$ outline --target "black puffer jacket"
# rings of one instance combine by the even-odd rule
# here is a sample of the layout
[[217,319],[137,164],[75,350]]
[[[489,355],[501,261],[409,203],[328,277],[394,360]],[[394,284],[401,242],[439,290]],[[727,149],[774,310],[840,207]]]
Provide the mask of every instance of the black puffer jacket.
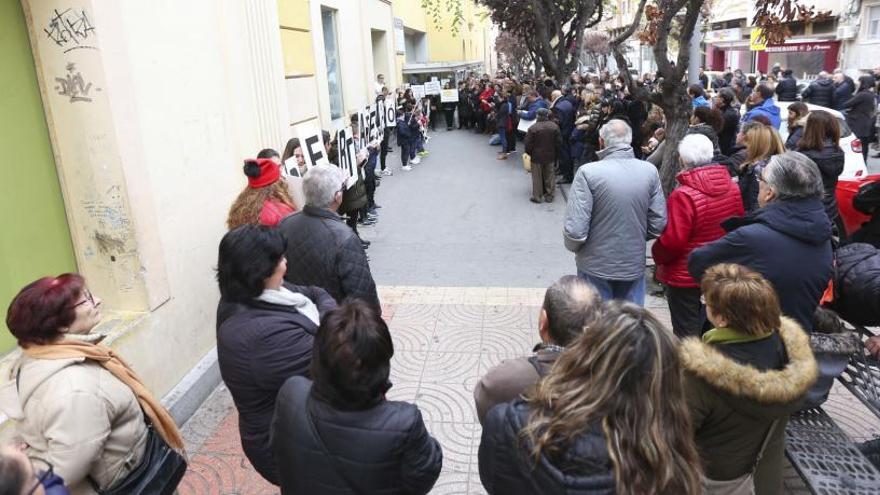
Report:
[[[243,304],[220,300],[217,311],[217,342],[218,362],[222,379],[230,391],[239,414],[239,428],[243,450],[260,475],[272,483],[278,484],[278,475],[269,444],[269,428],[279,388],[290,376],[301,375],[308,376],[312,353],[313,339],[318,327],[308,318],[291,307],[272,304],[256,300]],[[300,287],[284,284],[291,291],[303,294],[314,302],[322,315],[337,305],[325,290],[315,287]]]
[[797,100],[797,81],[792,77],[783,77],[778,83],[775,89],[775,93],[778,97],[777,100],[781,102],[789,102]]
[[311,395],[312,382],[301,377],[294,377],[286,382],[278,394],[276,411],[272,425],[272,448],[279,467],[283,495],[340,494],[424,494],[430,490],[438,478],[442,465],[442,451],[438,442],[428,434],[418,408],[406,402],[384,401],[367,410],[347,411],[336,409]]
[[723,122],[723,127],[718,136],[720,151],[724,156],[730,156],[736,145],[736,137],[739,130],[741,116],[737,108],[729,106],[722,110]]
[[479,448],[479,472],[482,485],[490,495],[529,495],[552,494],[585,495],[614,494],[616,490],[613,466],[606,447],[604,435],[599,424],[587,426],[562,459],[550,459],[543,455],[536,467],[529,452],[524,450],[519,434],[525,425],[529,415],[529,407],[523,400],[519,399],[511,403],[501,404],[491,409],[483,424],[482,437]]
[[880,324],[880,250],[870,244],[862,243],[854,243],[842,247],[837,250],[837,265],[835,283],[839,294],[831,307],[850,323],[871,326]]
[[811,104],[822,106],[828,108],[833,108],[834,96],[834,85],[829,77],[824,79],[818,79],[814,81],[803,91],[801,96],[804,101]]
[[364,250],[359,239],[353,230],[346,225],[336,213],[306,205],[302,211],[286,217],[278,227],[287,240],[287,249],[286,254],[288,267],[285,279],[293,284],[318,286],[323,288],[339,302],[349,298],[358,298],[372,305],[376,311],[381,311],[375,285]]
[[855,83],[850,77],[846,76],[843,82],[839,84],[835,84],[834,97],[834,109],[842,112],[845,111],[845,104],[853,95],[855,91]]
[[[866,90],[860,90],[848,101],[843,105],[846,109],[846,122],[856,136],[861,139],[869,138],[868,143],[873,142],[874,121],[874,117],[876,110],[876,102],[874,93]],[[863,146],[868,145],[864,141]]]
[[839,216],[838,207],[836,197],[836,189],[839,175],[843,172],[845,159],[844,153],[837,144],[827,141],[824,147],[821,151],[811,150],[798,150],[803,154],[815,162],[819,169],[822,177],[823,185],[825,192],[823,199],[823,203],[830,220],[834,223]]

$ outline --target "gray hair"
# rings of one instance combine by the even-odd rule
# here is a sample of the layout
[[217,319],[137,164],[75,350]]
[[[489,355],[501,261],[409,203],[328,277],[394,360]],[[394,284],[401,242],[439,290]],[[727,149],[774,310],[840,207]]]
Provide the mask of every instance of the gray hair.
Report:
[[811,198],[820,199],[825,195],[820,171],[816,164],[809,158],[801,153],[793,151],[783,153],[773,156],[763,170],[763,179],[775,192],[778,200],[801,199]]
[[712,161],[714,154],[714,146],[710,139],[704,135],[700,134],[689,134],[682,139],[679,145],[678,150],[681,160],[686,167],[692,167],[706,164]]
[[542,307],[547,315],[549,336],[556,345],[566,346],[572,343],[584,330],[586,326],[593,323],[601,313],[602,301],[596,289],[585,281],[574,275],[568,275],[561,278],[547,289]]
[[339,192],[345,179],[341,169],[335,166],[327,165],[318,165],[310,168],[305,175],[303,181],[303,193],[305,197],[305,204],[311,206],[323,209],[329,208],[334,202],[336,193]]
[[543,122],[541,121],[546,121],[549,119],[550,113],[551,113],[549,109],[543,108],[539,108],[536,112],[536,121]]
[[632,141],[632,131],[629,125],[622,120],[616,119],[609,120],[609,122],[602,126],[599,132],[599,136],[604,142],[606,147],[609,147],[617,145],[630,145]]

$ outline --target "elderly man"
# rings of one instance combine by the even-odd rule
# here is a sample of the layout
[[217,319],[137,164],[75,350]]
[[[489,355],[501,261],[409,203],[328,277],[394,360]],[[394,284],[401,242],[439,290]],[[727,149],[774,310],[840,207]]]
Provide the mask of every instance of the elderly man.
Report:
[[612,119],[599,130],[599,161],[586,164],[580,167],[571,188],[564,220],[564,239],[566,248],[575,253],[578,275],[594,285],[603,299],[623,299],[643,306],[645,293],[645,241],[660,235],[666,223],[666,208],[657,168],[649,163],[635,158],[631,145],[632,131],[623,120]]
[[720,222],[735,216],[743,216],[744,210],[740,192],[725,166],[712,163],[713,153],[713,144],[705,135],[692,134],[684,137],[679,145],[680,164],[683,170],[675,177],[680,185],[670,194],[667,203],[667,225],[662,234],[652,246],[652,254],[656,264],[656,278],[664,284],[674,333],[680,337],[701,335],[706,313],[700,302],[700,285],[688,274],[687,263],[689,254],[696,248],[720,238],[725,234]]
[[375,310],[381,312],[381,308],[364,249],[356,233],[344,223],[336,212],[340,206],[345,188],[345,178],[338,167],[322,165],[313,167],[306,173],[303,182],[305,205],[302,211],[288,217],[281,222],[278,227],[287,240],[286,258],[287,264],[286,280],[297,285],[311,285],[323,288],[339,302],[348,299],[360,299],[373,306]]
[[845,112],[846,108],[845,104],[850,100],[856,90],[855,83],[852,78],[843,73],[842,69],[835,69],[832,79],[834,85],[833,108],[841,112]]
[[563,144],[562,136],[558,125],[554,122],[549,120],[550,112],[547,108],[541,108],[536,111],[537,122],[528,129],[525,138],[525,152],[531,156],[532,194],[530,200],[535,203],[545,202],[549,203],[553,202],[556,183],[555,182],[554,166],[559,150]]
[[823,71],[818,74],[817,79],[810,83],[810,85],[802,92],[801,97],[804,102],[832,109],[834,101],[834,85],[832,80],[827,72]]
[[759,176],[758,202],[761,208],[741,221],[721,239],[693,251],[688,262],[689,273],[698,281],[708,268],[719,263],[734,263],[746,266],[760,273],[773,284],[779,297],[783,313],[795,319],[808,332],[812,330],[812,316],[832,275],[831,223],[825,211],[822,201],[824,190],[819,168],[808,158],[799,152],[788,152],[773,156]]
[[593,287],[577,277],[569,275],[561,278],[546,291],[538,322],[538,329],[541,342],[536,346],[532,355],[506,360],[488,371],[477,384],[474,390],[474,396],[478,417],[481,423],[491,408],[498,404],[513,400],[528,388],[538,382],[547,372],[567,346],[583,332],[585,327],[593,322],[601,313],[601,300]]

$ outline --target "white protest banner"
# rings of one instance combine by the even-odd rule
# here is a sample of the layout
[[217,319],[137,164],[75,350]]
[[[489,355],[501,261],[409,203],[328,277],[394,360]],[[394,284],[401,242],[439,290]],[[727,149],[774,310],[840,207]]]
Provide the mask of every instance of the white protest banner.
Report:
[[385,101],[386,104],[384,108],[385,114],[385,121],[386,127],[396,127],[396,107],[395,102],[391,101]]
[[442,86],[446,86],[450,81],[448,78],[447,79],[443,79],[440,81]]
[[431,81],[439,81],[438,76],[432,76],[431,79]]
[[376,105],[377,124],[380,130],[380,139],[382,139],[384,134],[385,129],[387,126],[386,122],[385,101],[384,99],[378,99]]
[[356,161],[354,150],[354,141],[350,128],[345,127],[337,130],[336,136],[338,157],[338,166],[342,171],[347,180],[346,185],[349,188],[355,184],[357,180]]
[[536,122],[536,119],[532,120],[520,119],[518,125],[517,130],[521,132],[527,132],[530,127]]
[[426,82],[424,85],[426,95],[437,95],[441,93],[442,87],[439,81],[434,80],[435,81]]
[[459,94],[457,89],[442,89],[441,92],[441,103],[454,102],[458,102]]
[[418,101],[425,97],[426,91],[425,85],[414,85],[409,88],[412,90],[413,97]]
[[[315,165],[328,165],[330,164],[323,141],[321,130],[314,121],[297,124],[293,129],[293,133],[299,140],[303,153],[307,169]],[[290,167],[285,163],[289,171]],[[288,175],[294,175],[289,173]]]

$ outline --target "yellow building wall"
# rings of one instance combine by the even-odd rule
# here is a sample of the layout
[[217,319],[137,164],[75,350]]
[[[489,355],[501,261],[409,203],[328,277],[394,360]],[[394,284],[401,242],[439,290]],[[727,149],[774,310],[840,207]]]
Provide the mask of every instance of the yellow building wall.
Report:
[[285,76],[306,76],[315,74],[310,15],[309,10],[309,0],[278,0],[278,7],[281,35],[281,40],[285,71]]
[[394,0],[392,5],[394,16],[403,20],[405,27],[424,32],[428,31],[428,18],[425,11],[421,5],[421,0]]
[[405,27],[427,33],[429,62],[445,62],[483,60],[486,33],[492,28],[485,8],[477,5],[471,0],[462,0],[463,17],[456,34],[452,31],[453,12],[442,9],[439,24],[421,7],[421,0],[397,0],[393,5],[395,17],[403,19]]

